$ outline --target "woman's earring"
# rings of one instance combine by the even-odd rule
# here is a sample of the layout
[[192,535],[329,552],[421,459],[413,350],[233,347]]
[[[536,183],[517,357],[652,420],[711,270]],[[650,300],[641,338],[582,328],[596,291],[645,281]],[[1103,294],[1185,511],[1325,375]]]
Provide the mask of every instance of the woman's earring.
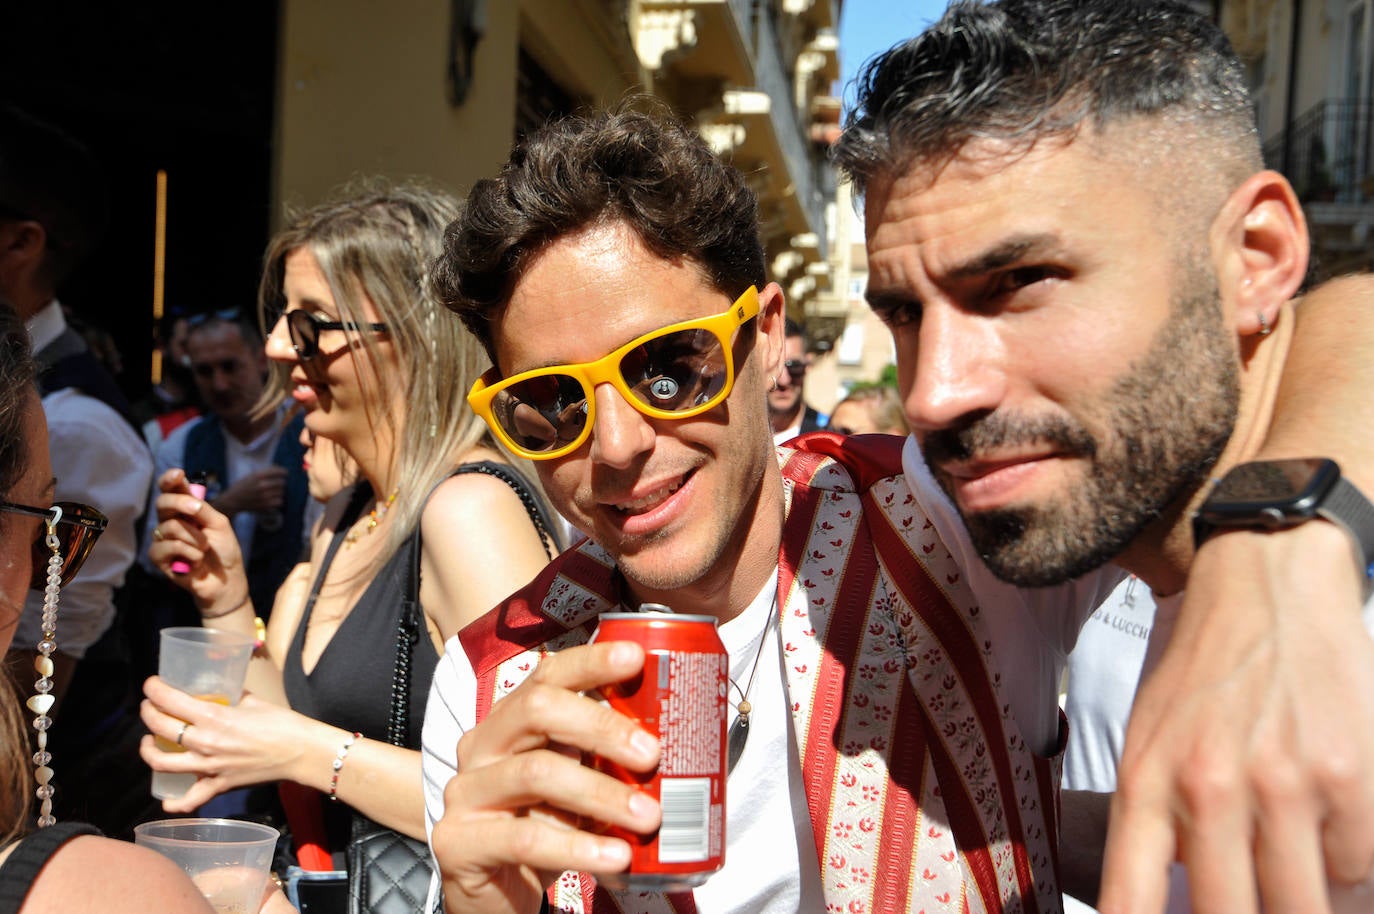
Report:
[[51,756],[47,747],[47,735],[52,722],[48,714],[56,700],[52,694],[54,665],[51,656],[56,647],[55,631],[63,563],[56,527],[62,516],[62,508],[54,506],[50,517],[45,520],[46,532],[45,543],[51,551],[48,561],[48,571],[44,593],[41,627],[42,637],[37,646],[35,693],[25,704],[36,716],[33,725],[37,733],[37,750],[33,756],[37,784],[36,795],[41,802],[37,825],[41,828],[55,824],[56,820],[52,814],[53,770],[50,766]]

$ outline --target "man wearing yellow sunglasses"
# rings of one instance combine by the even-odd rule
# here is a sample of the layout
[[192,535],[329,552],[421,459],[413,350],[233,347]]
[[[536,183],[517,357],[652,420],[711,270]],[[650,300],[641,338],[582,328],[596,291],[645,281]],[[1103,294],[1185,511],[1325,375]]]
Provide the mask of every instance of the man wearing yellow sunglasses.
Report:
[[[991,645],[983,615],[1012,609],[978,605],[965,575],[918,506],[902,474],[899,437],[846,438],[823,433],[774,449],[766,396],[783,363],[784,304],[778,286],[765,280],[755,201],[738,172],[717,160],[690,128],[623,111],[558,122],[528,136],[497,179],[478,182],[434,272],[440,294],[486,345],[495,365],[468,397],[506,446],[534,461],[550,500],[588,539],[556,559],[536,580],[450,640],[435,676],[423,743],[427,819],[448,912],[612,911],[912,911],[976,899],[975,910],[1030,910],[1057,897],[1057,744],[1024,739],[1009,700],[1028,678],[1054,692],[1054,659],[1042,645]],[[593,753],[634,772],[654,769],[660,748],[632,722],[586,694],[641,671],[643,651],[625,643],[586,644],[600,612],[635,609],[646,601],[716,618],[730,658],[731,753],[724,866],[688,894],[616,896],[593,880],[627,866],[629,845],[603,833],[602,823],[647,834],[682,816],[582,762]]]

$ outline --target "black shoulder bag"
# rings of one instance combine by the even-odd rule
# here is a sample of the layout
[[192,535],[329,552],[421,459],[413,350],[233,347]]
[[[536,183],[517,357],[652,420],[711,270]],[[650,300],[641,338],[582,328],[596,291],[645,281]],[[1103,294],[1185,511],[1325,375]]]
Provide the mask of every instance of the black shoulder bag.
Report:
[[[427,844],[380,825],[355,810],[352,825],[352,836],[346,851],[349,891],[349,914],[413,914],[423,910],[431,879],[433,861]],[[412,650],[425,631],[419,601],[421,529],[418,523],[408,545],[412,552],[397,638],[396,657],[392,686],[388,742],[405,747],[409,723],[408,706]],[[512,471],[494,462],[461,465],[454,474],[476,472],[502,479],[518,494],[548,553],[553,558],[553,540],[533,496]]]

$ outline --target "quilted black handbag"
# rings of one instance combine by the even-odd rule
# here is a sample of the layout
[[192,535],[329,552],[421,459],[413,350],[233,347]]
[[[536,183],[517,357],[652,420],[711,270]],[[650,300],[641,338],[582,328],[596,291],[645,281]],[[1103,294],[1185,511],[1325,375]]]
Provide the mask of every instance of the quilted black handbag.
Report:
[[[348,914],[415,914],[423,911],[431,880],[432,860],[427,844],[379,824],[354,811],[351,838],[346,850],[349,894]],[[408,577],[398,630],[387,742],[405,747],[409,723],[408,706],[412,650],[424,630],[420,620],[418,590],[420,551],[420,532],[418,526],[407,545],[411,552]],[[435,911],[443,906],[436,903]]]
[[[378,824],[355,811],[350,842],[346,851],[349,888],[349,914],[415,914],[424,910],[432,873],[432,857],[426,844]],[[408,544],[412,552],[398,633],[387,740],[394,745],[405,746],[409,723],[408,708],[412,649],[425,632],[419,604],[420,529],[418,525]],[[455,473],[476,472],[497,477],[510,485],[520,498],[551,558],[556,546],[533,497],[512,471],[498,464],[485,462],[461,465]],[[436,899],[435,911],[442,909],[441,899]]]

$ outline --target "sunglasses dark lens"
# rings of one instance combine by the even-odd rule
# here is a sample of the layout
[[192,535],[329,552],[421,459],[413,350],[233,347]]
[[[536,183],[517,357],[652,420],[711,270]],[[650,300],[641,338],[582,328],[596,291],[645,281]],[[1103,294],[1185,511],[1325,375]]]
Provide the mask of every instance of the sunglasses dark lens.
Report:
[[587,395],[579,381],[570,375],[542,375],[505,387],[492,398],[492,414],[517,446],[534,453],[554,450],[573,441],[582,433],[587,418]]
[[[65,587],[76,575],[88,557],[105,525],[104,516],[81,505],[72,503],[58,503],[63,511],[63,517],[54,528],[59,544],[58,548],[62,559],[60,585]],[[40,523],[40,528],[32,548],[33,567],[30,584],[31,589],[41,592],[47,587],[48,562],[52,552],[47,543],[47,523]]]
[[807,367],[805,362],[800,360],[787,360],[785,363],[785,369],[793,380],[801,379],[807,371]]
[[706,329],[683,330],[650,340],[628,353],[622,358],[619,369],[628,387],[641,402],[655,409],[671,412],[685,411],[707,403],[720,394],[726,384],[728,372],[725,353],[717,336]]
[[314,358],[318,353],[318,328],[315,320],[312,315],[305,311],[297,310],[287,313],[288,329],[293,345],[300,359],[307,360]]

